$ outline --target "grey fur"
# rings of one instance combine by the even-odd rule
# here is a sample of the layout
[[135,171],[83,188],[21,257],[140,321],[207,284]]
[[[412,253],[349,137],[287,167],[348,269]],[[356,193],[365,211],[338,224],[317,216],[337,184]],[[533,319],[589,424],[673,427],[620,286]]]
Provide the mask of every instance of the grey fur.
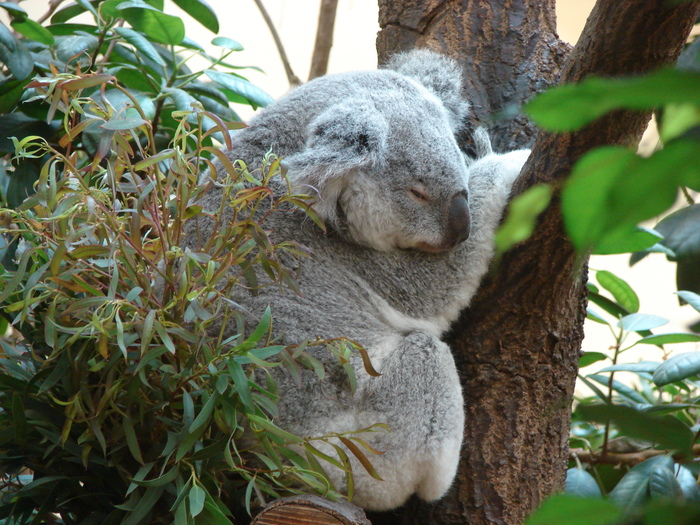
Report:
[[[273,371],[280,388],[279,425],[301,436],[316,436],[360,429],[381,421],[393,431],[361,435],[384,455],[369,457],[384,481],[373,480],[358,463],[354,465],[356,503],[368,509],[385,510],[401,505],[413,492],[428,500],[439,499],[449,487],[457,470],[464,418],[461,389],[451,350],[439,339],[474,295],[492,257],[492,240],[513,183],[529,152],[522,151],[496,156],[484,145],[482,159],[464,159],[453,136],[469,106],[459,95],[461,81],[456,63],[431,52],[419,51],[397,57],[386,70],[330,75],[301,86],[256,116],[247,129],[235,133],[229,157],[254,166],[269,149],[285,158],[291,183],[319,194],[315,208],[330,228],[326,235],[299,211],[274,213],[265,223],[275,242],[292,239],[308,247],[314,255],[302,263],[299,279],[302,296],[270,286],[253,295],[240,287],[232,299],[246,307],[253,324],[268,305],[272,308],[276,334],[289,344],[321,338],[347,337],[362,344],[382,377],[370,378],[357,355],[352,360],[358,387],[353,395],[343,369],[322,349],[313,354],[327,366],[327,377],[321,383],[311,371],[304,372],[300,387],[281,366]],[[206,211],[216,209],[222,196],[215,186],[199,201]],[[327,469],[337,489],[346,487],[343,472]],[[185,244],[192,247],[198,244],[192,224]],[[470,227],[469,239],[455,237],[455,229]],[[199,234],[207,239],[210,223],[199,221]],[[467,192],[469,201],[469,217],[461,204]]]

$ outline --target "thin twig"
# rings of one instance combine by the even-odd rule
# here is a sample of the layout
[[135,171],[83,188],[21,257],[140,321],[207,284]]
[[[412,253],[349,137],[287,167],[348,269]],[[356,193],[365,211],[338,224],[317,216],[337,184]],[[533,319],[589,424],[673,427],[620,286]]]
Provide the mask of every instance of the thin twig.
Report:
[[266,23],[274,40],[285,70],[290,86],[297,86],[301,84],[300,80],[293,72],[282,43],[278,33],[268,13],[261,0],[254,0]]
[[[574,448],[569,451],[570,459],[578,458],[581,462],[593,464],[608,464],[633,466],[650,458],[667,454],[668,451],[652,449],[643,450],[635,452],[621,453],[608,452],[604,454],[598,453],[583,449]],[[700,445],[697,444],[693,446],[692,453],[695,457],[700,456]],[[681,455],[675,456],[673,457],[680,460],[684,459]]]
[[47,12],[42,15],[38,20],[37,18],[37,23],[41,24],[53,15],[53,14],[64,0],[51,0],[49,3],[49,8]]

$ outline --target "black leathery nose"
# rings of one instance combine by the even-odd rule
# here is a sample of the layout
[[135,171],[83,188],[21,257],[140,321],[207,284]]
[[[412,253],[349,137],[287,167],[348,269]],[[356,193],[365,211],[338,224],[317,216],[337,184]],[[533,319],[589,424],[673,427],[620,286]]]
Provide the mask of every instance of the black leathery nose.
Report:
[[470,229],[470,216],[467,195],[464,193],[459,193],[453,197],[448,213],[448,221],[447,240],[449,244],[455,245],[464,241],[469,237]]

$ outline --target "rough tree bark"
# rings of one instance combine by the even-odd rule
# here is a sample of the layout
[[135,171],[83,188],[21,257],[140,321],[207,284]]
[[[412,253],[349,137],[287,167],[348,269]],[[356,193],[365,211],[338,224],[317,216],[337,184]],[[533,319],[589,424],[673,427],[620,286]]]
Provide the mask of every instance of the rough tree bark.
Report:
[[[403,509],[387,515],[369,516],[374,525],[382,523],[425,524],[519,524],[547,495],[562,488],[567,461],[570,412],[585,313],[585,266],[564,236],[556,197],[531,238],[502,257],[450,335],[464,386],[467,420],[461,466],[457,481],[444,501],[429,506],[413,500]],[[465,93],[474,103],[473,123],[489,126],[498,149],[505,150],[534,142],[533,152],[516,185],[516,192],[539,182],[560,182],[567,177],[575,161],[586,151],[604,144],[628,144],[638,141],[650,115],[619,111],[569,135],[538,132],[520,116],[507,111],[558,80],[573,82],[589,75],[615,76],[642,73],[675,61],[698,12],[698,2],[673,3],[662,0],[599,0],[575,49],[570,54],[555,33],[554,0],[380,0],[380,33],[378,39],[380,62],[392,53],[414,47],[430,47],[457,58],[465,69]],[[490,116],[505,112],[504,118],[494,121]]]

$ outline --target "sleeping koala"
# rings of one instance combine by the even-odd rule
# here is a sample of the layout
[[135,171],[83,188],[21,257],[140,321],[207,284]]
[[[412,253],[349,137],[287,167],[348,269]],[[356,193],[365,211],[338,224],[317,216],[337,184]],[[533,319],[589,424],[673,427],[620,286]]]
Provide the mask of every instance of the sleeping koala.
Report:
[[[269,285],[251,293],[240,286],[231,298],[246,309],[253,327],[267,306],[273,310],[274,332],[286,345],[344,336],[363,345],[380,377],[369,377],[359,356],[351,358],[357,380],[354,393],[343,368],[325,349],[308,350],[327,367],[323,382],[311,371],[304,371],[300,387],[282,366],[272,370],[280,391],[278,425],[300,436],[320,436],[335,432],[349,432],[384,422],[391,430],[360,435],[383,455],[369,457],[383,481],[376,480],[355,462],[355,503],[369,510],[387,510],[401,505],[414,493],[428,501],[440,498],[453,482],[459,459],[464,416],[460,383],[451,352],[440,338],[474,294],[492,256],[492,240],[513,183],[527,157],[526,150],[500,155],[492,154],[486,133],[478,133],[481,159],[465,159],[454,137],[469,108],[460,95],[461,79],[457,64],[447,58],[425,50],[397,56],[384,70],[328,75],[298,88],[254,117],[247,128],[236,133],[228,157],[254,165],[270,150],[283,157],[291,184],[317,196],[313,207],[329,228],[326,234],[300,211],[272,213],[265,223],[274,242],[293,240],[309,248],[313,256],[302,261],[298,281],[301,295]],[[210,234],[211,223],[200,220],[196,228],[191,224],[184,245],[195,247]],[[206,210],[216,210],[222,197],[215,184],[198,203]],[[330,467],[327,471],[337,490],[346,488],[345,473]]]

